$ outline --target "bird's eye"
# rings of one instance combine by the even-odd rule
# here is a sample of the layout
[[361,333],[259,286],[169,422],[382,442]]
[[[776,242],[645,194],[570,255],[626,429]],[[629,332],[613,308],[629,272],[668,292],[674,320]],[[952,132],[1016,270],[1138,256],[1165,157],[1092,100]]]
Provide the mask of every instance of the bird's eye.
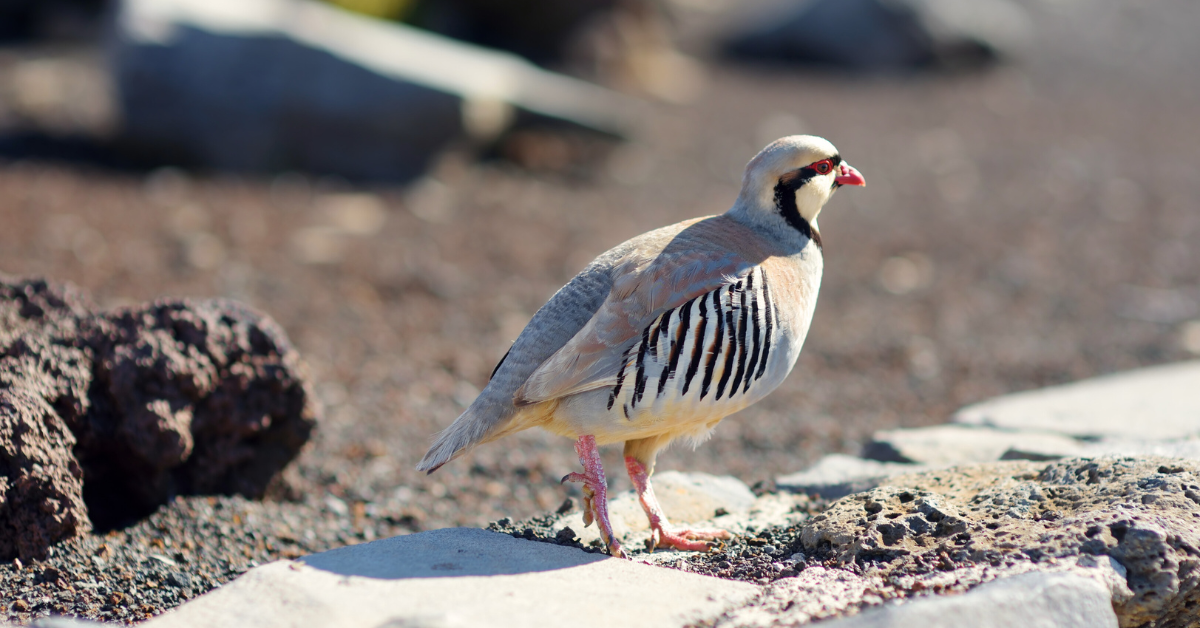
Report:
[[820,174],[828,174],[832,169],[832,165],[831,161],[827,160],[823,160],[812,165],[812,167]]

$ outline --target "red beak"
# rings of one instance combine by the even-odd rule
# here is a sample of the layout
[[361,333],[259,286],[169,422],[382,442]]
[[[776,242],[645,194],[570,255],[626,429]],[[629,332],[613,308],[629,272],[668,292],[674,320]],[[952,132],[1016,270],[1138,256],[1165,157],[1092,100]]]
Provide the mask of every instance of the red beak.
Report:
[[835,178],[835,182],[840,185],[859,186],[865,186],[865,180],[861,174],[853,167],[848,164],[843,162],[840,166],[840,170],[841,174]]

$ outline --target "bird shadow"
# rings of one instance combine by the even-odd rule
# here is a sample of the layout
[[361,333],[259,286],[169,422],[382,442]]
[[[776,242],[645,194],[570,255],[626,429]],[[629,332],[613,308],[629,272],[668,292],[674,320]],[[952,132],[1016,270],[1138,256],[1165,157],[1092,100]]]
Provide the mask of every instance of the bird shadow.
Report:
[[606,555],[587,553],[579,549],[517,539],[509,535],[473,528],[447,528],[391,538],[337,549],[301,558],[296,561],[313,568],[344,576],[355,576],[387,580],[507,575],[558,570],[582,566],[610,559]]

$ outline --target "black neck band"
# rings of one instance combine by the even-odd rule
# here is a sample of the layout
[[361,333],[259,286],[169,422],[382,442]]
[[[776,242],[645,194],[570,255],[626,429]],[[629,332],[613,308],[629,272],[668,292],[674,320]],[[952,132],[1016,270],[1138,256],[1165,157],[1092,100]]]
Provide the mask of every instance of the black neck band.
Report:
[[818,173],[814,170],[806,167],[787,173],[780,177],[774,189],[774,198],[777,209],[788,223],[790,225],[805,236],[814,241],[819,248],[823,248],[819,232],[813,229],[811,225],[799,212],[796,202],[796,192]]

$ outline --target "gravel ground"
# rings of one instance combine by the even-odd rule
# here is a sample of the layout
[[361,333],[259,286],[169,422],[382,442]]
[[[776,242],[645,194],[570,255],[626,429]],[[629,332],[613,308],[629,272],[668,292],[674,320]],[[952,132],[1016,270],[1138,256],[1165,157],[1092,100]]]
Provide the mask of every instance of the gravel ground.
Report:
[[[804,555],[800,541],[800,534],[803,521],[787,526],[770,526],[755,530],[752,526],[748,533],[722,542],[709,553],[693,553],[664,550],[655,551],[654,563],[699,574],[760,584],[795,575],[809,565],[823,565],[835,558],[831,555]],[[591,553],[606,553],[598,539],[587,546],[582,545],[570,527],[555,528],[556,514],[545,514],[520,521],[505,518],[487,525],[488,529],[523,539],[579,548]],[[831,502],[823,499],[796,496],[796,505],[793,512],[803,512],[806,519],[824,511]],[[624,544],[631,560],[646,560],[650,552],[634,544]],[[578,507],[575,501],[568,499],[556,510],[557,515],[569,512]]]
[[[867,178],[869,188],[841,192],[821,217],[828,269],[812,330],[794,374],[772,397],[722,424],[706,445],[666,451],[659,467],[735,475],[750,485],[803,467],[827,452],[854,451],[877,429],[940,423],[958,406],[1000,394],[1123,369],[1194,357],[1200,333],[1200,152],[1200,77],[1190,66],[1200,55],[1200,5],[1187,0],[1146,3],[1029,0],[1039,35],[1022,63],[980,75],[929,77],[849,77],[781,68],[711,65],[706,92],[691,106],[657,108],[639,138],[594,166],[555,171],[446,157],[429,179],[410,187],[357,188],[335,179],[287,175],[266,179],[160,171],[141,173],[30,159],[0,161],[0,270],[75,282],[109,305],[173,295],[239,298],[275,316],[306,357],[329,417],[288,475],[290,500],[258,504],[222,498],[182,498],[144,523],[60,546],[44,565],[0,565],[0,619],[21,622],[53,612],[128,621],[161,612],[259,562],[412,530],[523,519],[555,509],[572,491],[557,480],[577,465],[568,441],[528,432],[489,446],[427,478],[412,469],[433,435],[463,410],[534,310],[593,256],[626,238],[669,222],[724,210],[735,196],[742,164],[768,139],[801,129],[827,136]],[[0,53],[0,125],[23,125],[34,116],[12,99],[12,79],[29,55]],[[763,578],[738,551],[716,561],[722,577]],[[684,21],[692,47],[702,50],[708,30],[729,16],[714,14]],[[586,153],[555,138],[531,138],[534,156]],[[382,224],[353,205],[382,207]],[[603,457],[619,470],[619,449]],[[614,492],[630,486],[613,472]]]

